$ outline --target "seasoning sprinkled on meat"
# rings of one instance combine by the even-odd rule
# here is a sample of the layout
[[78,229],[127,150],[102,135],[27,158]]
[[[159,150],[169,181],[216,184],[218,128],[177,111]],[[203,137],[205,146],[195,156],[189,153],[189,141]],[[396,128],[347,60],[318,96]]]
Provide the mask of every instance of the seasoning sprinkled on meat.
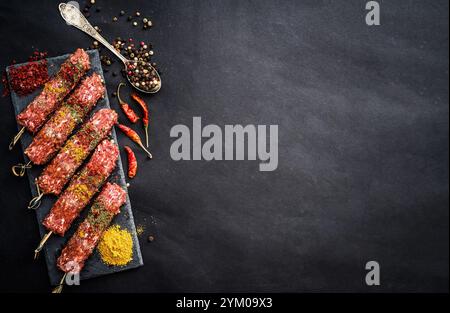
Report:
[[78,132],[73,135],[55,157],[47,166],[37,180],[40,189],[43,194],[52,194],[59,195],[66,184],[78,168],[96,146],[110,133],[113,126],[117,121],[117,114],[114,110],[108,109],[101,109],[94,114],[89,121],[84,124]]
[[62,146],[77,125],[82,122],[85,117],[95,105],[100,98],[104,95],[105,89],[102,78],[99,74],[95,73],[84,79],[72,94],[54,114],[50,119],[37,134],[31,143],[25,151],[25,153],[34,164],[41,165],[47,163],[58,151]]
[[49,81],[45,85],[43,90],[21,113],[17,115],[17,123],[25,127],[29,132],[34,133],[43,125],[51,113],[55,111],[62,100],[76,85],[82,77],[90,68],[90,64],[89,57],[83,49],[77,49],[61,66],[57,74]]
[[62,251],[57,261],[57,265],[62,271],[67,272],[78,273],[83,269],[85,262],[90,256],[100,240],[103,233],[111,222],[114,216],[120,212],[120,207],[126,202],[126,193],[119,185],[115,184],[107,183],[94,202],[85,220],[80,225],[76,231]]
[[69,185],[54,205],[50,212],[44,220],[43,225],[49,230],[62,236],[69,228],[74,219],[79,215],[83,208],[87,205],[115,168],[119,153],[117,145],[109,139],[104,139],[98,146],[87,164],[74,176]]

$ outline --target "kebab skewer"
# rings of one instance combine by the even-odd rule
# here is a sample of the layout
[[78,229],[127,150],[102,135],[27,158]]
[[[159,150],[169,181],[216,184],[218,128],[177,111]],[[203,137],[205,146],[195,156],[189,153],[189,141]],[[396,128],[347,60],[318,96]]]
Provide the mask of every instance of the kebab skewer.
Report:
[[99,74],[95,73],[84,79],[81,83],[70,96],[56,111],[43,127],[39,131],[30,145],[26,148],[25,153],[29,157],[29,162],[24,164],[20,163],[12,167],[13,174],[20,177],[24,175],[27,168],[31,168],[33,164],[42,165],[48,162],[59,150],[77,125],[83,121],[86,116],[96,104],[99,99],[104,96],[105,90],[102,78]]
[[48,232],[42,239],[35,251],[35,258],[36,258],[48,239],[54,233],[60,236],[64,236],[65,232],[69,229],[73,221],[88,204],[95,194],[105,182],[116,166],[119,154],[118,146],[110,140],[104,139],[98,146],[89,161],[71,181],[69,185],[61,196],[55,203],[48,214],[43,221],[43,225],[47,228]]
[[101,109],[94,114],[89,121],[84,124],[79,131],[72,136],[65,144],[65,145],[46,167],[36,181],[38,191],[38,195],[31,200],[28,206],[29,209],[38,209],[43,195],[50,194],[59,195],[62,191],[64,187],[79,167],[88,156],[93,149],[110,133],[113,126],[117,121],[117,114],[114,110],[108,109]]
[[107,183],[102,190],[94,202],[87,216],[70,239],[67,244],[63,249],[57,260],[57,265],[59,269],[65,273],[59,285],[53,291],[53,293],[60,293],[62,289],[67,273],[75,274],[80,273],[84,266],[86,261],[92,253],[99,242],[103,233],[109,225],[114,217],[120,212],[120,207],[126,202],[126,193],[119,185],[115,184]]
[[18,124],[22,126],[18,134],[14,137],[9,146],[9,150],[13,150],[12,149],[26,130],[33,134],[36,133],[45,122],[51,113],[55,111],[62,100],[76,86],[79,81],[90,68],[90,62],[89,57],[83,49],[77,49],[61,66],[58,72],[50,81],[46,83],[42,91],[16,118]]

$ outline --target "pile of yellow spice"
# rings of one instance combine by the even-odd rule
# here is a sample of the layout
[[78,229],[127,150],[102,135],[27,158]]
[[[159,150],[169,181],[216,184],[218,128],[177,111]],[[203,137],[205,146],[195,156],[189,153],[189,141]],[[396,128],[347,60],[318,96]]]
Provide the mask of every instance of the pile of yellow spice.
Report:
[[128,264],[132,260],[133,252],[133,243],[131,235],[129,231],[125,229],[121,229],[119,225],[113,225],[108,228],[104,233],[98,247],[102,260],[105,264],[117,266],[122,266]]

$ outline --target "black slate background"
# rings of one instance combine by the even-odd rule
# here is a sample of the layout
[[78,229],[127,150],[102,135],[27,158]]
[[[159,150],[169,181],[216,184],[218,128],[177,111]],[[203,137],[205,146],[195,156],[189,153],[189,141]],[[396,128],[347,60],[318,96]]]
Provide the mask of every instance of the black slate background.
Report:
[[[164,87],[158,95],[146,97],[152,108],[151,146],[155,159],[146,163],[144,154],[138,154],[140,170],[129,191],[136,223],[146,227],[140,239],[145,266],[139,269],[86,281],[80,287],[67,288],[66,292],[265,291],[385,291],[448,291],[448,203],[448,133],[448,1],[381,1],[381,27],[367,27],[364,21],[365,1],[235,1],[231,0],[211,1],[97,1],[103,9],[100,14],[93,13],[90,20],[101,27],[105,37],[128,36],[153,42],[156,59],[163,73]],[[8,153],[7,146],[16,129],[10,97],[0,98],[1,132],[0,217],[0,291],[49,291],[49,285],[44,261],[32,262],[32,252],[39,238],[34,214],[25,209],[30,193],[27,181],[12,177],[8,168],[22,158],[20,148]],[[279,168],[274,172],[259,172],[256,161],[208,162],[203,161],[175,162],[171,160],[169,131],[176,123],[191,124],[193,116],[201,116],[204,124],[279,124]],[[85,34],[65,25],[57,12],[58,1],[1,1],[0,6],[0,64],[3,69],[13,59],[23,62],[35,46],[55,57],[91,43]],[[132,11],[138,9],[153,20],[155,28],[145,32],[123,22],[109,23],[121,9]],[[364,283],[364,264],[375,259],[381,264],[382,286],[368,288]],[[110,94],[120,79],[111,77],[111,71],[106,77]],[[155,242],[147,243],[146,236],[155,235]],[[119,143],[130,143],[119,133]]]

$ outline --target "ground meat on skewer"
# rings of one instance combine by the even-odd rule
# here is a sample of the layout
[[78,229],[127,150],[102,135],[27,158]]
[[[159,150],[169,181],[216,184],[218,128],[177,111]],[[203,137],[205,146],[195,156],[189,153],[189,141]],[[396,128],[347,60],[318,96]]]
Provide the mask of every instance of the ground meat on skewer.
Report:
[[44,220],[43,225],[49,230],[59,235],[63,236],[70,226],[73,221],[80,213],[107,179],[114,169],[119,155],[119,151],[117,145],[110,140],[106,139],[99,144],[89,161],[71,181],[68,187],[54,205],[50,212]]
[[89,257],[97,245],[103,233],[111,222],[114,216],[118,214],[121,206],[126,202],[126,193],[119,185],[107,183],[93,204],[86,218],[80,225],[63,250],[60,256],[57,260],[57,265],[62,271],[66,272],[79,273],[84,266],[85,262]]
[[62,100],[76,85],[82,77],[90,68],[90,64],[89,57],[83,49],[77,49],[61,66],[59,71],[50,81],[46,83],[43,90],[21,113],[17,115],[17,120],[18,124],[26,128],[29,132],[34,133],[43,125],[51,113],[55,111]]
[[99,74],[96,73],[84,79],[69,98],[57,110],[50,119],[37,134],[34,138],[32,142],[24,152],[34,164],[41,165],[48,162],[62,146],[77,125],[81,123],[90,110],[94,107],[97,102],[105,93],[105,89],[102,78]]
[[101,109],[94,114],[89,121],[84,124],[78,132],[73,135],[55,157],[47,166],[37,180],[40,189],[43,194],[52,194],[59,195],[66,184],[78,168],[91,152],[110,132],[113,126],[117,121],[117,114],[114,110],[108,109]]

